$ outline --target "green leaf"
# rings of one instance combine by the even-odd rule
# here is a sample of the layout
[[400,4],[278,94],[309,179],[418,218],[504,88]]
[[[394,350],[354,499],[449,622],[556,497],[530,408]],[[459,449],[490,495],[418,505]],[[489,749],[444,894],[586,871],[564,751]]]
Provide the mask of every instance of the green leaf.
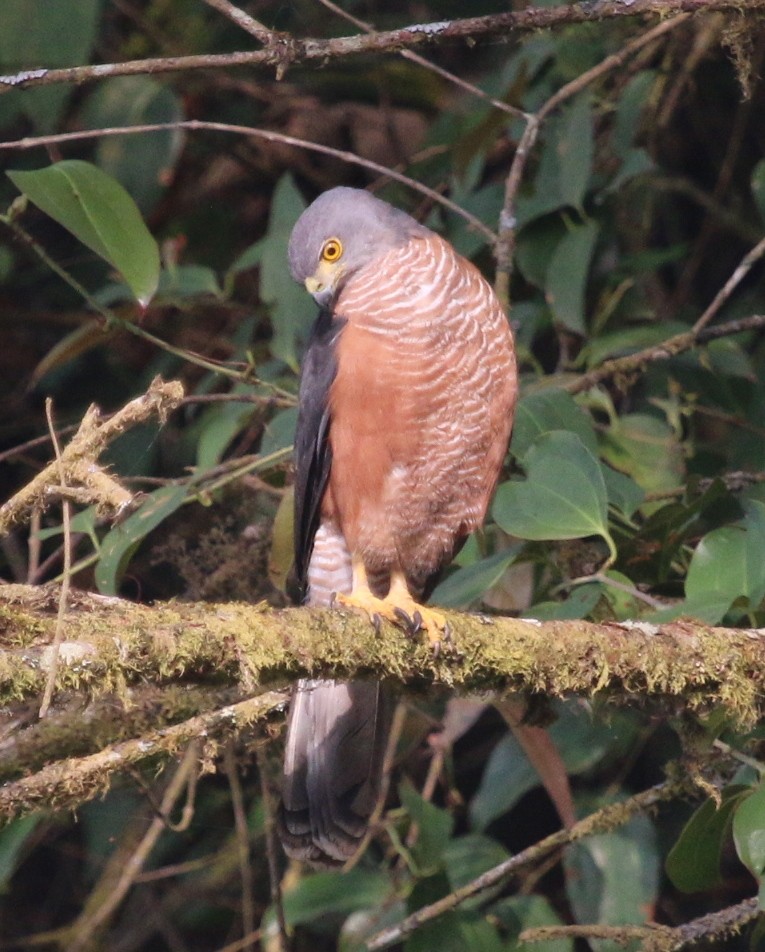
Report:
[[431,599],[434,603],[445,607],[466,608],[475,602],[501,579],[507,569],[515,560],[523,546],[517,544],[473,564],[457,570],[436,587]]
[[24,847],[33,832],[42,819],[42,813],[37,813],[25,816],[15,820],[0,830],[0,892],[4,892],[7,888],[21,858]]
[[[762,889],[765,878],[765,782],[761,782],[752,792],[739,803],[733,817],[733,833],[734,841],[739,858],[758,880]],[[761,899],[759,908],[763,908]]]
[[289,407],[279,412],[265,425],[260,447],[260,456],[267,456],[280,450],[292,446],[294,440],[298,411],[296,407]]
[[[563,760],[568,773],[574,775],[590,770],[608,755],[613,758],[622,757],[630,747],[636,734],[634,720],[628,716],[615,714],[608,721],[592,718],[589,713],[572,705],[560,705],[560,715],[550,729],[550,734]],[[507,812],[530,790],[540,785],[540,779],[511,731],[497,744],[489,758],[478,790],[470,804],[469,815],[472,828],[483,830],[493,821]]]
[[548,939],[543,944],[535,943],[518,943],[517,938],[523,930],[547,926],[557,926],[563,924],[547,899],[539,895],[518,895],[504,899],[490,908],[492,916],[498,918],[514,940],[512,945],[506,946],[507,952],[540,952],[541,948],[546,952],[573,952],[574,940],[570,938]]
[[287,262],[287,247],[292,228],[306,206],[290,175],[283,175],[274,191],[267,235],[243,253],[231,269],[233,274],[256,265],[260,265],[260,298],[269,308],[273,330],[270,348],[273,355],[282,360],[293,370],[297,370],[298,364],[297,356],[299,344],[306,339],[315,316],[315,309],[307,292],[292,279]]
[[29,172],[19,171],[7,173],[12,182],[37,206],[120,272],[138,301],[145,307],[151,299],[158,285],[160,266],[159,250],[156,242],[147,229],[133,200],[121,185],[95,166],[79,160],[66,160],[43,169]]
[[720,871],[720,859],[727,837],[734,811],[741,801],[742,795],[748,788],[737,785],[728,787],[722,793],[722,801],[719,807],[711,797],[695,811],[683,829],[677,841],[668,855],[665,864],[666,871],[674,886],[681,891],[689,893],[710,889],[722,882]]
[[602,472],[598,461],[574,433],[567,431],[553,431],[538,438],[523,458],[528,480],[505,482],[497,491],[492,511],[495,521],[504,531],[521,538],[535,540],[570,539],[599,534],[613,547],[607,527],[607,494]]
[[564,430],[574,432],[593,455],[597,455],[597,440],[590,416],[578,406],[574,400],[566,391],[556,388],[549,388],[525,395],[517,405],[510,450],[517,459],[522,460],[528,450],[539,436],[555,430]]
[[[120,182],[133,197],[144,213],[153,207],[171,181],[172,173],[183,144],[183,131],[177,128],[132,135],[106,136],[97,141],[96,162],[102,170]],[[125,76],[112,78],[99,85],[88,98],[81,117],[84,127],[93,129],[180,122],[184,117],[182,102],[171,87],[147,76]]]
[[164,487],[152,493],[139,509],[107,534],[102,544],[100,555],[95,571],[95,580],[101,594],[117,595],[120,580],[127,564],[138,546],[149,533],[181,506],[187,497],[189,490],[186,485]]
[[679,607],[683,614],[691,614],[713,624],[719,622],[733,602],[740,597],[746,597],[751,609],[757,608],[765,595],[765,561],[762,556],[765,549],[765,504],[750,500],[746,505],[746,518],[737,524],[716,529],[704,536],[695,549],[688,571],[685,585],[686,601]]
[[454,821],[452,816],[447,811],[440,809],[422,798],[409,781],[405,780],[400,786],[399,791],[401,802],[409,815],[411,820],[417,827],[417,837],[411,851],[421,871],[431,871],[441,866],[443,852],[451,835]]
[[[508,851],[495,840],[480,833],[470,833],[450,840],[443,852],[444,865],[452,890],[456,890],[466,885],[479,876],[503,862],[509,857]],[[468,909],[485,904],[491,894],[486,891],[466,902],[463,907]]]
[[581,210],[591,175],[594,150],[594,134],[592,112],[592,95],[587,91],[576,97],[567,112],[561,128],[557,144],[559,163],[559,192],[565,203]]
[[546,299],[555,319],[569,330],[582,335],[586,334],[585,305],[585,294],[590,266],[599,232],[599,224],[592,220],[583,224],[572,227],[560,241],[549,263],[546,276],[545,289]]
[[[68,67],[90,62],[90,57],[102,8],[101,0],[78,0],[74,3],[52,3],[48,0],[2,0],[2,28],[0,32],[0,71],[7,73],[24,69]],[[53,86],[10,90],[0,98],[0,126],[7,128],[17,113],[24,113],[31,121],[38,134],[55,132],[63,110],[74,89],[72,85]]]
[[[577,923],[614,925],[641,924],[651,918],[658,891],[660,866],[655,830],[649,818],[635,817],[623,827],[610,833],[598,835],[570,845],[564,855],[566,891]],[[617,952],[621,947],[614,942],[599,941],[591,943],[600,952]]]
[[629,518],[638,509],[645,499],[645,492],[632,478],[613,469],[608,465],[601,463],[601,469],[606,487],[609,503],[622,513]]
[[[285,918],[288,925],[292,927],[302,924],[312,924],[324,916],[335,915],[345,916],[357,910],[372,906],[378,906],[390,890],[389,880],[383,873],[357,868],[344,872],[320,872],[300,879],[296,887],[284,893],[283,900]],[[269,910],[268,917],[273,922],[273,910]]]
[[[200,422],[196,464],[201,471],[208,470],[219,463],[226,449],[234,438],[247,424],[256,412],[253,404],[234,402],[212,405],[204,411]],[[233,393],[247,391],[247,387],[237,386]]]
[[630,476],[648,493],[674,488],[682,484],[684,476],[684,455],[676,433],[665,421],[652,415],[635,413],[614,418],[601,440],[601,452],[604,459],[619,471]]
[[597,604],[603,592],[603,586],[599,583],[588,583],[577,586],[564,601],[546,601],[535,604],[523,612],[524,617],[533,618],[543,621],[548,620],[573,620],[587,617]]

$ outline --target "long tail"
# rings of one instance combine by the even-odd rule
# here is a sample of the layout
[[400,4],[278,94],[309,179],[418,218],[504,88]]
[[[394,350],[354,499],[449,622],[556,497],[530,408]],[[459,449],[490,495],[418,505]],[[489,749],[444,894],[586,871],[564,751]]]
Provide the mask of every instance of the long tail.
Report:
[[305,680],[298,683],[291,704],[286,745],[280,826],[282,841],[288,855],[322,866],[334,866],[343,863],[354,855],[365,835],[380,792],[390,719],[388,692],[379,683],[365,682],[344,683],[326,680]]
[[[380,792],[393,706],[388,690],[380,683],[357,681],[347,683],[330,680],[302,680],[297,683],[292,698],[288,722],[279,825],[282,842],[288,855],[323,867],[340,865],[354,855],[365,835]],[[349,555],[343,538],[324,525],[317,532],[309,568],[309,605],[327,605],[333,592],[350,592],[352,580]]]

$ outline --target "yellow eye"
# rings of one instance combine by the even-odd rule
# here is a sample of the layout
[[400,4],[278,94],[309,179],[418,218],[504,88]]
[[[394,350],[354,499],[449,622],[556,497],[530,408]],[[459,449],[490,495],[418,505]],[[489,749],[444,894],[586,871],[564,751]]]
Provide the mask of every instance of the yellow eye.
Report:
[[338,260],[343,255],[343,247],[341,241],[337,238],[329,238],[324,244],[321,251],[321,256],[322,260],[332,263]]

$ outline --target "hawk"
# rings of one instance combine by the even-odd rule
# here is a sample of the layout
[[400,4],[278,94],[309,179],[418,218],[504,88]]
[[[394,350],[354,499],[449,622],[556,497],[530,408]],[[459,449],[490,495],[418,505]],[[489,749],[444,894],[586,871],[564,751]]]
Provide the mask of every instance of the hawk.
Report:
[[[288,245],[291,275],[306,288],[321,308],[303,360],[295,450],[295,568],[305,604],[338,604],[365,610],[377,625],[382,617],[424,632],[435,645],[445,636],[444,616],[424,604],[440,572],[484,518],[506,453],[517,391],[514,345],[508,320],[493,290],[473,264],[461,257],[447,241],[406,214],[362,190],[340,186],[320,195],[297,220]],[[296,685],[289,716],[280,817],[281,836],[288,854],[325,867],[342,863],[354,854],[365,834],[379,792],[390,714],[386,691],[376,683],[305,679]]]

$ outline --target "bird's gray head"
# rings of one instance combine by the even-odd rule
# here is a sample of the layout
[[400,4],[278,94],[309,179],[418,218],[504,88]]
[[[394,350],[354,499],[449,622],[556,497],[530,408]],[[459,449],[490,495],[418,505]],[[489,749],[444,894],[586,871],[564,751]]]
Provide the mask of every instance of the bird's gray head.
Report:
[[348,277],[392,248],[405,244],[411,236],[427,234],[427,230],[408,215],[363,190],[346,187],[337,187],[322,194],[304,211],[293,228],[289,243],[288,255],[291,273],[295,280],[303,284],[321,306],[330,304]]

